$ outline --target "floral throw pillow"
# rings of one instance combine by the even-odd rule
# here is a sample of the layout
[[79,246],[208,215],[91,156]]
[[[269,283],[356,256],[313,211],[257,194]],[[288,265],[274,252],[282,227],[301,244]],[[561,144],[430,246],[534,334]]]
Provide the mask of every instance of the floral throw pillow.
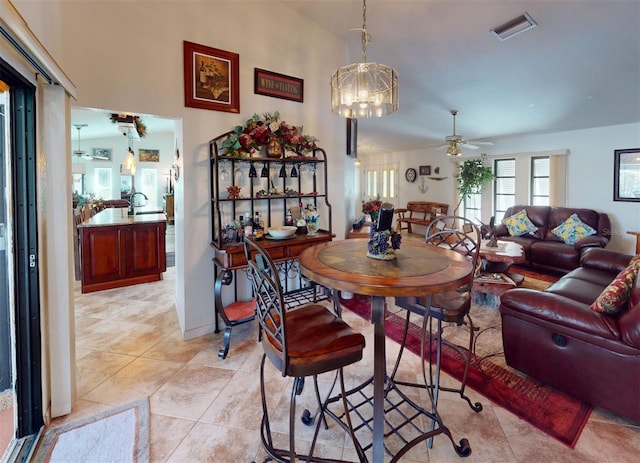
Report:
[[640,268],[640,259],[634,259],[626,268],[621,271],[611,283],[603,291],[596,300],[591,304],[590,309],[598,313],[615,314],[623,310],[630,294],[631,289],[634,285]]
[[597,233],[595,229],[582,222],[576,214],[573,214],[561,224],[553,229],[552,228],[552,233],[559,238],[566,244],[573,245],[578,241],[585,237],[593,235]]
[[521,210],[521,211],[507,218],[503,219],[503,224],[507,227],[508,231],[511,236],[521,236],[527,234],[531,234],[535,233],[538,229],[531,221],[528,217],[525,210]]

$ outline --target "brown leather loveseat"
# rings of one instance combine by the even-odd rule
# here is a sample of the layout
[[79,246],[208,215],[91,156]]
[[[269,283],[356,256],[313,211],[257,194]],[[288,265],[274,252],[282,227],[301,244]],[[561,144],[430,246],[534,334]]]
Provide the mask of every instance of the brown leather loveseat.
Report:
[[[505,211],[504,218],[512,217],[524,209],[529,219],[537,228],[535,232],[525,234],[521,236],[511,236],[507,227],[504,222],[496,227],[495,232],[498,239],[518,242],[524,249],[527,264],[533,268],[560,273],[565,273],[577,268],[583,251],[591,247],[605,247],[611,239],[611,225],[607,214],[588,209],[542,206],[515,205]],[[560,225],[574,214],[576,214],[581,221],[594,229],[598,233],[578,240],[574,245],[567,244],[551,231]]]
[[567,274],[544,291],[520,288],[508,290],[501,297],[502,334],[506,361],[508,365],[538,380],[594,405],[640,423],[640,282],[638,277],[632,282],[628,300],[622,306],[620,312],[613,314],[596,312],[589,307],[624,268],[630,267],[631,256],[612,251],[594,248],[586,251],[582,257],[580,267]]

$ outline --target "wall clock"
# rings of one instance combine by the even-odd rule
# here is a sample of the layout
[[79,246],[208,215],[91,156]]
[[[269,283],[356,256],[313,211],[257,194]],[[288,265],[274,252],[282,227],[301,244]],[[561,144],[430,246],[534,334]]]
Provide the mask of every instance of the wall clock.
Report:
[[416,179],[417,173],[415,169],[413,168],[408,168],[405,172],[405,179],[409,182],[411,183],[415,181]]

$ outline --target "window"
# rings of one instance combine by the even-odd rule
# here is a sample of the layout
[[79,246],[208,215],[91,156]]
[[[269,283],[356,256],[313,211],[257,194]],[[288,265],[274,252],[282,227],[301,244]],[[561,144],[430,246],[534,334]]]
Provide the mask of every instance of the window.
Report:
[[530,204],[535,205],[549,205],[550,183],[550,160],[548,156],[546,157],[531,157],[531,191]]
[[105,200],[112,199],[112,168],[95,168],[94,180],[94,184],[95,194],[96,198]]
[[147,197],[146,205],[149,206],[158,207],[157,182],[157,169],[142,169],[141,172],[142,181],[142,185],[141,190]]
[[471,195],[463,201],[463,215],[464,217],[477,223],[481,223],[481,217],[482,193],[476,193]]
[[494,186],[494,214],[496,223],[500,223],[506,210],[515,204],[515,189],[516,185],[515,176],[515,169],[516,163],[515,159],[498,159],[494,161],[494,171],[495,175]]
[[369,168],[365,172],[365,195],[366,199],[379,198],[384,201],[387,200],[392,200],[396,198],[397,182],[397,167],[395,166],[382,166]]

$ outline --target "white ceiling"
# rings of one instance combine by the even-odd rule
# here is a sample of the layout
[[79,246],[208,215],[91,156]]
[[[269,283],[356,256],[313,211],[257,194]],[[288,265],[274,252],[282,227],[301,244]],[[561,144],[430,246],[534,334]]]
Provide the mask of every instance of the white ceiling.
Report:
[[[442,145],[444,138],[452,133],[451,109],[458,109],[456,132],[469,140],[488,140],[516,134],[559,131],[640,122],[640,0],[367,0],[367,29],[373,40],[367,49],[367,61],[376,61],[393,67],[399,72],[400,110],[381,119],[363,119],[359,121],[358,146],[360,153],[412,149]],[[283,2],[345,41],[350,57],[345,64],[361,60],[360,32],[352,30],[362,27],[362,0],[290,0]],[[109,111],[80,111],[73,109],[71,123],[88,123],[90,127],[83,129],[82,139],[100,135],[97,130],[117,130],[108,120]],[[527,11],[539,25],[535,28],[502,42],[489,31]],[[149,132],[173,130],[173,120],[140,114]]]
[[[114,110],[76,107],[71,107],[71,124],[87,124],[87,127],[81,128],[80,141],[99,138],[108,138],[114,136],[122,136],[123,134],[119,132],[117,124],[113,123],[110,119],[111,114],[118,111]],[[174,120],[152,115],[136,113],[147,128],[147,134],[165,132],[172,132],[174,129]],[[72,140],[77,140],[77,129],[73,126],[71,136]],[[73,143],[74,149],[77,149],[77,144]]]
[[[394,67],[399,74],[400,110],[384,118],[359,120],[358,146],[361,151],[385,151],[442,145],[443,138],[452,133],[451,109],[458,109],[456,132],[468,139],[490,140],[495,137],[536,132],[560,131],[620,124],[640,121],[640,0],[367,0],[367,29],[373,40],[367,49],[367,59]],[[362,27],[362,1],[358,0],[284,1],[348,43],[350,62],[361,61],[360,32],[350,30]],[[501,42],[490,31],[527,11],[539,25],[535,28]]]

